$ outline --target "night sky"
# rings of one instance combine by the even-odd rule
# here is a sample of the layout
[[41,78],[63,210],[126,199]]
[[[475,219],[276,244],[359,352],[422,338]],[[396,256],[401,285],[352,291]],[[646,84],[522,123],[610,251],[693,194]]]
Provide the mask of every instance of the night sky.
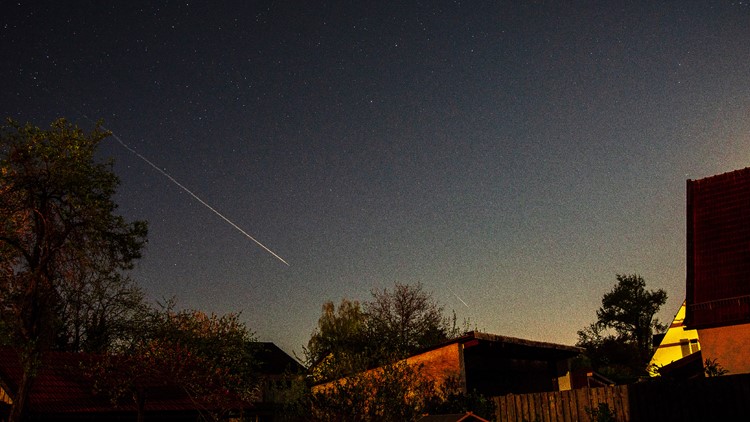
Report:
[[2,1],[0,11],[0,115],[44,127],[61,115],[88,128],[97,118],[120,139],[289,263],[276,259],[113,138],[101,146],[102,157],[113,157],[121,185],[116,199],[125,218],[148,220],[150,228],[148,248],[132,274],[153,300],[175,296],[182,306],[220,313],[238,312],[260,339],[299,353],[315,328],[323,301],[369,298],[371,289],[419,282],[472,329],[535,340],[575,344],[577,331],[593,321],[602,296],[615,285],[615,274],[641,273],[650,288],[664,288],[670,297],[659,318],[670,321],[685,295],[685,181],[750,166],[750,8],[747,1],[514,2],[502,1],[347,2],[343,1],[152,2],[120,1]]

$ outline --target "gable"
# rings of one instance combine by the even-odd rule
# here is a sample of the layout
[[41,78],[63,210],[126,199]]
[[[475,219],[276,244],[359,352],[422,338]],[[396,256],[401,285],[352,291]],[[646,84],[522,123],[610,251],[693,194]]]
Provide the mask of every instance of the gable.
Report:
[[[650,367],[655,366],[660,368],[682,359],[700,350],[699,336],[697,330],[686,327],[684,323],[686,306],[684,301],[655,351],[649,364]],[[648,370],[651,377],[659,375],[654,371]]]

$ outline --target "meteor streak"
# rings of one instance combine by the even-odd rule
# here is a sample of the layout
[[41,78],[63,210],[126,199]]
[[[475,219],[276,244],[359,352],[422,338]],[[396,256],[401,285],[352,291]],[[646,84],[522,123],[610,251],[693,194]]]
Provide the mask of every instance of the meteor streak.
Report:
[[[289,267],[290,264],[281,257],[252,236],[217,210],[203,200],[165,171],[157,166],[145,157],[124,143],[117,135],[110,131],[114,139],[126,149],[137,156],[172,182],[190,195],[196,200],[248,238],[254,242],[274,257]],[[108,130],[107,129],[102,126],[102,129]]]
[[468,304],[462,299],[449,287],[448,288],[448,289],[462,304],[468,308],[469,308]]

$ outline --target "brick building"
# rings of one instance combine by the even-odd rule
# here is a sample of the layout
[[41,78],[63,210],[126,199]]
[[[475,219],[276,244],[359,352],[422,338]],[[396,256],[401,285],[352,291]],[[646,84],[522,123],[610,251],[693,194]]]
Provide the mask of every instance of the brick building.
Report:
[[685,324],[689,329],[698,329],[703,359],[714,359],[732,374],[750,373],[750,167],[706,178],[687,181],[687,241],[686,304]]

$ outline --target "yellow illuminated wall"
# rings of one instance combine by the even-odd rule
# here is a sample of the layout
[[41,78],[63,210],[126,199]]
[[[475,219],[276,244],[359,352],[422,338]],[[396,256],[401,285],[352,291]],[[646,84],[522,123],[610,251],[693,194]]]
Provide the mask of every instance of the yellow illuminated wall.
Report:
[[[664,337],[655,352],[650,362],[649,367],[659,367],[667,365],[682,358],[700,350],[699,336],[697,330],[693,329],[688,329],[684,326],[685,310],[685,304],[684,301],[676,315]],[[648,371],[652,377],[658,375],[653,371]]]

